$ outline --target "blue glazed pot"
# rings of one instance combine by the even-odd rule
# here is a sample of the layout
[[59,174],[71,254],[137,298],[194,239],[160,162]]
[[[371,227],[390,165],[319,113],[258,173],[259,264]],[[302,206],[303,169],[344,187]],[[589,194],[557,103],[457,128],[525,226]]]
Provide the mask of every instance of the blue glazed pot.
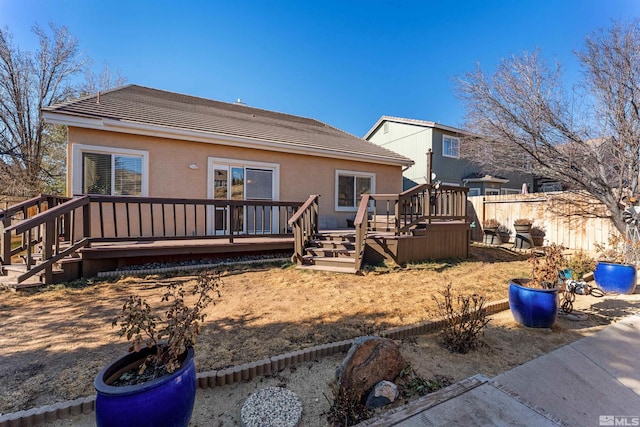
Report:
[[634,265],[603,262],[598,262],[594,274],[594,279],[599,288],[606,293],[633,294],[636,287],[636,269]]
[[117,387],[106,384],[110,377],[118,376],[132,367],[139,365],[139,361],[155,350],[155,347],[124,356],[101,371],[94,381],[94,386],[97,392],[95,412],[97,427],[150,426],[179,426],[184,427],[188,426],[194,405],[196,389],[196,377],[193,348],[189,348],[181,368],[173,373],[144,383],[130,386]]
[[509,303],[511,311],[516,321],[525,326],[533,328],[551,328],[556,321],[558,309],[558,289],[542,289],[527,287],[526,284],[531,281],[528,279],[511,279],[509,286]]

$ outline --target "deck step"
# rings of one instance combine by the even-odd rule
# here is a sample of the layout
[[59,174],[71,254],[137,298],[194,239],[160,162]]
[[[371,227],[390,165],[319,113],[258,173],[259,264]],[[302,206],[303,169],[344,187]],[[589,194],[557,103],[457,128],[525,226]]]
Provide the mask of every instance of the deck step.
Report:
[[305,255],[303,258],[302,265],[311,265],[329,267],[341,269],[342,268],[348,268],[354,271],[355,265],[355,259],[351,258],[341,257],[325,257],[321,256]]
[[[25,264],[17,264],[1,265],[3,275],[0,278],[0,287],[12,290],[19,290],[45,286],[44,279],[44,271],[39,272],[30,277],[22,282],[18,283],[18,277],[27,272],[27,268]],[[52,273],[53,279],[53,283],[58,283],[64,281],[69,281],[68,274],[66,270],[76,268],[80,261],[82,260],[78,258],[68,257],[60,260],[53,264]],[[33,267],[37,267],[36,263]]]
[[44,286],[44,283],[41,282],[39,275],[35,275],[20,283],[18,283],[18,276],[22,273],[14,272],[8,272],[8,275],[0,277],[0,287],[11,290],[16,290],[32,288],[37,287]]
[[307,247],[306,250],[307,254],[312,255],[318,257],[330,257],[332,258],[337,257],[341,257],[352,258],[355,254],[355,249],[339,248],[317,247]]
[[349,230],[345,231],[339,231],[323,232],[316,235],[309,243],[305,249],[305,254],[300,265],[296,268],[311,270],[326,271],[355,274],[356,268],[355,233]]
[[308,242],[307,246],[321,248],[338,248],[338,249],[342,248],[349,249],[355,247],[355,241],[345,240],[329,240],[317,239],[313,239]]
[[344,267],[332,267],[320,265],[300,265],[295,268],[305,270],[320,271],[324,271],[338,273],[355,274],[356,272],[354,268]]
[[24,264],[10,264],[6,265],[2,265],[3,272],[6,272],[7,274],[14,273],[20,273],[16,275],[18,275],[26,272],[27,270],[26,265]]
[[323,233],[316,235],[312,241],[317,243],[324,242],[333,242],[340,243],[351,242],[351,243],[355,242],[355,233],[347,231],[343,232],[329,232]]

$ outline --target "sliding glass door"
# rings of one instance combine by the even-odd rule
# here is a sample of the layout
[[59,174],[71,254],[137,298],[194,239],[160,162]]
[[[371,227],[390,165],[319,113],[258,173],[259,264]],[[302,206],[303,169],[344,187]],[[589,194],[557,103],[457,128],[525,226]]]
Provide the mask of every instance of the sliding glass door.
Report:
[[[259,201],[273,201],[273,171],[253,168],[246,168],[246,200]],[[272,225],[272,217],[273,215],[272,208],[261,206],[249,206],[247,209],[247,232],[250,234],[262,234],[271,233]]]
[[[275,168],[266,168],[242,165],[222,164],[213,163],[213,198],[223,200],[274,201],[275,183]],[[234,232],[253,234],[271,233],[271,229],[277,229],[277,224],[273,224],[277,217],[271,207],[257,206],[248,206],[243,208],[229,210],[225,207],[216,207],[214,218],[214,228],[216,234],[224,234],[228,228],[228,224],[232,224]]]

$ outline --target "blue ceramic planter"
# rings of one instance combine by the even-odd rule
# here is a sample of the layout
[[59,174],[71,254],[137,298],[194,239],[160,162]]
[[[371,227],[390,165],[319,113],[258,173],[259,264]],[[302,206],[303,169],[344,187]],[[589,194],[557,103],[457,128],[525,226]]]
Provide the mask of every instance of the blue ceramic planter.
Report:
[[636,287],[636,269],[634,265],[603,262],[599,262],[594,272],[594,279],[599,288],[606,293],[633,294]]
[[171,374],[137,385],[118,387],[107,385],[105,381],[112,377],[117,377],[139,363],[140,359],[156,349],[144,349],[137,353],[130,353],[103,369],[93,382],[97,393],[95,412],[97,427],[150,426],[167,426],[184,427],[188,426],[194,405],[196,388],[196,377],[193,348],[189,348],[181,369]]
[[556,321],[558,309],[558,289],[544,289],[532,288],[525,286],[530,280],[528,279],[511,279],[509,286],[509,303],[511,311],[516,321],[525,326],[533,328],[551,328]]

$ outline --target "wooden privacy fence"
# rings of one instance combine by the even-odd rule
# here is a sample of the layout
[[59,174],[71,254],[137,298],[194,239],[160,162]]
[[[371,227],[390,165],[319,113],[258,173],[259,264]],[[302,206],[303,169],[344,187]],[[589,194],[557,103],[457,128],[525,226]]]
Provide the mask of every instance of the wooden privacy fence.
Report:
[[609,213],[605,206],[585,193],[565,192],[554,192],[550,193],[540,193],[486,196],[473,196],[468,198],[470,205],[470,215],[475,223],[472,236],[473,240],[482,240],[482,224],[485,220],[494,219],[511,230],[511,237],[515,236],[513,224],[514,220],[521,218],[527,218],[533,220],[533,225],[542,228],[545,232],[544,245],[555,243],[571,249],[582,249],[588,251],[594,251],[594,243],[606,243],[610,232],[617,232],[609,218]]
[[5,210],[11,206],[18,204],[29,199],[29,197],[12,196],[8,195],[0,195],[0,208],[1,210]]

